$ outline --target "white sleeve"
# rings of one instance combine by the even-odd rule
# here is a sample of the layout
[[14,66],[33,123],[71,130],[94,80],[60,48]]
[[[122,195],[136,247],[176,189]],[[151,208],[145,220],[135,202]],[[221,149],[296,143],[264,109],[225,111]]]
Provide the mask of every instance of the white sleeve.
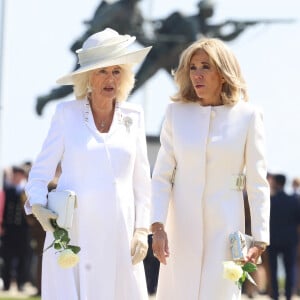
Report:
[[150,222],[150,203],[151,185],[150,168],[147,153],[147,149],[145,129],[144,122],[143,111],[141,111],[140,114],[136,145],[136,156],[134,166],[133,181],[133,185],[135,201],[135,209],[136,213],[135,224],[135,228],[149,228]]
[[172,107],[170,104],[167,109],[160,136],[160,140],[161,146],[159,150],[155,165],[152,176],[152,202],[151,223],[158,222],[165,223],[167,217],[170,195],[171,197],[172,185],[172,178],[174,170],[176,166],[176,162],[174,154],[173,143],[172,120]]
[[25,188],[26,194],[28,199],[25,204],[25,212],[30,215],[31,211],[31,206],[34,204],[39,204],[46,205],[47,202],[48,184],[54,177],[56,169],[58,164],[62,158],[64,150],[63,109],[63,103],[57,104],[56,110],[52,118],[51,124],[47,135],[42,146],[42,148],[33,165],[30,171],[29,175],[28,182]]
[[270,207],[270,194],[269,185],[267,179],[267,171],[265,153],[265,136],[262,111],[255,110],[250,125],[247,137],[245,157],[246,155],[246,181],[249,203],[251,219],[251,226],[252,234],[255,240],[265,242],[269,244],[269,229]]

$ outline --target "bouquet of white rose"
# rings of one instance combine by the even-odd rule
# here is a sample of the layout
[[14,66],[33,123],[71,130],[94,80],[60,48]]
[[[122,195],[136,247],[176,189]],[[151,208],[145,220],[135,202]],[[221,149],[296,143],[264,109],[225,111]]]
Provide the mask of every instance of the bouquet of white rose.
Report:
[[55,229],[53,233],[54,237],[54,241],[43,251],[45,251],[50,248],[53,247],[59,252],[58,263],[62,268],[69,268],[75,266],[79,261],[79,256],[76,254],[80,251],[80,247],[72,245],[69,244],[70,240],[67,229],[61,228],[57,225],[56,221],[52,221],[52,225],[53,225]]
[[239,262],[230,261],[227,261],[223,262],[223,277],[230,280],[235,281],[235,282],[241,290],[243,282],[247,279],[253,284],[256,285],[255,281],[254,280],[249,273],[253,272],[253,271],[257,270],[257,268],[255,264],[248,262],[244,264],[243,264]]

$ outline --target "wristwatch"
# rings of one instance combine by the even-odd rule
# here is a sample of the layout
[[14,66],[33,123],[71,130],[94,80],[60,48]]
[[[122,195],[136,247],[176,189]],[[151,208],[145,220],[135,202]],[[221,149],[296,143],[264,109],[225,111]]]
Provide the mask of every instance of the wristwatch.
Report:
[[254,246],[262,250],[263,251],[265,251],[267,247],[267,244],[264,242],[254,241],[253,243],[253,247]]

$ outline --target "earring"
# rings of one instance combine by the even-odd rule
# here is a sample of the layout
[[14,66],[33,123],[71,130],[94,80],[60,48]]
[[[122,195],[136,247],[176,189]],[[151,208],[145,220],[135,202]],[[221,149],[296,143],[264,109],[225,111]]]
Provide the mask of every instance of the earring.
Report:
[[92,89],[89,84],[87,87],[87,92],[88,94],[92,92]]

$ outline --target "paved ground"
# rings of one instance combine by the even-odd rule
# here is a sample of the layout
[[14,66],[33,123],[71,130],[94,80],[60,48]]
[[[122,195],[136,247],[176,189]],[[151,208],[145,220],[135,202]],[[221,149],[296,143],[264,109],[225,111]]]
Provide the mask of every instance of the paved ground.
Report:
[[[1,291],[0,289],[0,300],[4,298],[11,297],[23,299],[29,298],[28,297],[33,295],[36,293],[36,289],[29,284],[27,284],[26,283],[24,292],[19,292],[17,289],[15,284],[13,284],[10,290],[11,291]],[[270,300],[270,298],[268,296],[258,295],[253,298],[252,297],[251,299],[260,300]],[[242,297],[242,300],[246,300],[250,299],[246,296],[244,294]],[[294,300],[300,300],[300,297],[296,296],[295,296],[291,299]],[[155,300],[155,296],[151,296],[150,298],[149,296],[149,300]],[[280,300],[285,300],[285,297],[281,297]]]
[[[13,284],[10,289],[9,291],[1,291],[0,289],[0,300],[6,298],[4,299],[12,297],[15,298],[26,299],[30,296],[31,296],[35,295],[37,291],[35,287],[34,287],[30,284],[25,284],[24,290],[23,292],[19,292],[15,284]],[[37,299],[39,299],[38,297]]]
[[[253,297],[255,298],[250,298],[252,299],[259,300],[268,300],[272,299],[268,296],[267,296],[258,295],[258,296]],[[294,300],[299,300],[300,298],[300,297],[296,296],[295,296],[291,299]],[[246,299],[251,300],[246,296],[242,296],[242,300],[248,300]],[[281,298],[280,296],[280,300],[285,300],[286,298],[282,296]]]
[[[259,300],[270,300],[271,298],[267,296],[258,295],[253,298],[250,298],[252,299]],[[251,300],[246,296],[242,295],[242,300]],[[296,297],[296,296],[291,299],[293,300],[299,300],[300,298],[300,297]],[[155,299],[154,295],[153,297],[150,297],[149,300],[155,300]],[[285,300],[285,297],[281,297],[280,300]]]
[[[271,298],[267,296],[258,295],[253,298],[250,298],[252,299],[259,300],[270,300]],[[242,295],[242,300],[251,300],[246,296]],[[300,297],[295,296],[291,299],[294,300],[300,300]],[[155,297],[153,296],[154,297],[150,297],[149,300],[155,300]],[[285,297],[281,297],[280,300],[285,300]]]
[[[30,295],[34,294],[34,288],[30,287],[28,287],[24,293],[21,293],[19,292],[15,289],[14,288],[7,292],[0,291],[0,300],[4,298],[11,297],[17,298],[24,299],[28,298]],[[271,299],[267,296],[258,295],[250,299],[261,300],[269,300]],[[243,295],[242,298],[242,300],[248,300],[251,298],[247,298],[249,297]],[[296,297],[296,296],[291,299],[293,300],[300,300],[300,297]],[[155,300],[155,296],[152,296],[148,299],[151,300]],[[285,300],[285,297],[281,297],[280,300]]]
[[[7,297],[12,297],[16,298],[25,299],[34,294],[35,293],[35,289],[32,286],[28,285],[27,285],[25,290],[26,291],[22,293],[18,292],[16,288],[14,287],[12,287],[10,291],[6,292],[2,291],[0,291],[0,300]],[[267,296],[258,295],[253,298],[250,299],[261,300],[269,300],[271,299]],[[249,297],[243,295],[242,298],[242,300],[248,300],[251,298],[247,298]],[[294,300],[300,300],[300,297],[295,296],[291,299]],[[149,300],[155,300],[155,296],[151,296],[150,298],[149,296]],[[280,300],[285,300],[285,297],[281,297]]]

